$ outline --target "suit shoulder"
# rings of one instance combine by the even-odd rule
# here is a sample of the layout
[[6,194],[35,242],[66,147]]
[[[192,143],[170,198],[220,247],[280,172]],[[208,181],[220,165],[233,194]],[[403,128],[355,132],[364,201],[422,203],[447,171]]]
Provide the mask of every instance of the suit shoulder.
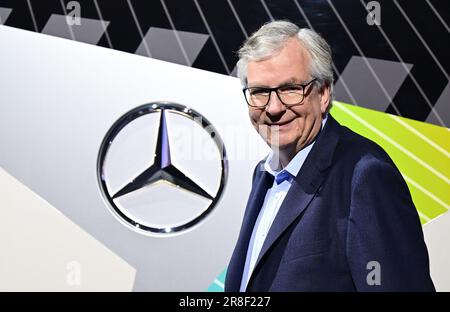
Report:
[[335,153],[336,157],[346,159],[346,161],[353,160],[354,164],[358,162],[362,159],[373,158],[373,159],[393,165],[393,161],[382,147],[373,141],[357,133],[346,127],[341,125],[340,128],[340,138],[338,144],[337,144]]
[[264,167],[265,160],[268,158],[266,156],[263,160],[259,161],[259,163],[255,166],[252,177],[252,183],[254,183],[256,178],[265,170]]

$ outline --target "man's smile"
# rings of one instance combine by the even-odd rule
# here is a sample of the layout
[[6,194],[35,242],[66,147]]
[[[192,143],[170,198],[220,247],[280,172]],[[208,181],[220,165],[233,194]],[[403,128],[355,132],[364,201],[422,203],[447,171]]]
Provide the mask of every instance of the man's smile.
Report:
[[276,122],[266,122],[266,125],[270,127],[276,127],[281,130],[282,129],[289,127],[289,125],[296,119],[291,119],[291,120]]

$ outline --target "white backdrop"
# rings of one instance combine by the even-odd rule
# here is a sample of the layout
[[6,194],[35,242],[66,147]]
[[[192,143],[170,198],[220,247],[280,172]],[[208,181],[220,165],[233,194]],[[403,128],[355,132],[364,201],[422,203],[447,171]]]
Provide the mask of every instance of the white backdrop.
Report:
[[[45,209],[55,209],[65,215],[55,218],[70,220],[73,226],[88,233],[103,248],[107,248],[112,259],[121,258],[128,264],[118,269],[115,261],[102,261],[81,239],[72,249],[70,259],[80,262],[82,276],[88,274],[89,278],[82,278],[81,288],[104,290],[103,285],[109,282],[101,272],[95,277],[89,267],[98,264],[111,275],[126,275],[122,287],[130,287],[129,275],[136,271],[132,289],[140,290],[204,291],[226,267],[236,240],[250,187],[252,170],[258,159],[263,157],[267,149],[249,123],[239,81],[235,78],[86,44],[7,27],[0,25],[0,147],[0,167],[8,173],[2,183],[22,183],[24,192],[29,190],[47,202]],[[181,234],[167,237],[155,237],[143,235],[127,228],[113,216],[100,194],[97,183],[96,164],[100,145],[108,130],[119,117],[133,108],[154,101],[171,101],[188,106],[200,112],[215,126],[224,141],[229,157],[229,169],[228,182],[220,202],[209,216],[197,226]],[[56,267],[52,259],[64,252],[45,237],[51,237],[55,244],[66,246],[72,233],[70,229],[63,228],[43,214],[41,220],[26,211],[35,208],[18,204],[9,196],[8,202],[1,202],[2,220],[12,226],[1,226],[0,244],[2,252],[1,270],[20,272],[20,280],[16,273],[0,279],[2,289],[55,289],[54,280],[66,281],[66,262]],[[37,265],[22,266],[23,255],[14,249],[17,244],[28,250],[28,259]],[[237,153],[252,146],[253,157]],[[38,283],[33,277],[37,269],[43,278]],[[44,252],[37,252],[34,246],[46,245]],[[142,154],[152,154],[153,150],[141,150]],[[18,199],[22,199],[21,192],[15,192]]]
[[[236,240],[250,187],[252,168],[268,150],[249,123],[239,81],[235,78],[95,46],[12,28],[0,25],[0,245],[2,256],[0,262],[0,290],[101,290],[204,291],[226,267]],[[181,234],[167,237],[142,235],[124,226],[114,217],[100,195],[96,174],[96,162],[100,144],[111,125],[128,110],[143,104],[160,100],[179,103],[193,108],[205,116],[216,128],[223,139],[229,156],[229,178],[223,196],[211,215],[197,226]],[[448,250],[442,245],[449,240],[450,218],[447,214],[426,225],[424,230],[430,253],[432,276],[438,290],[450,290],[450,277],[446,265],[450,259]]]

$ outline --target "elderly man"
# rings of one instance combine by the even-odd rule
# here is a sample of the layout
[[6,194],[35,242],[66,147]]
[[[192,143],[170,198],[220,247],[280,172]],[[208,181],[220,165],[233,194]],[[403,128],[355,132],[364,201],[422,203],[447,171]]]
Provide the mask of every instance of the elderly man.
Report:
[[324,39],[312,30],[302,29],[287,21],[276,21],[264,25],[247,40],[239,52],[238,74],[243,84],[251,122],[273,151],[255,168],[253,183],[238,240],[228,268],[225,286],[225,291],[434,291],[434,286],[430,277],[428,255],[419,219],[406,184],[392,160],[379,146],[336,122],[328,112],[331,104],[333,79],[331,51]]

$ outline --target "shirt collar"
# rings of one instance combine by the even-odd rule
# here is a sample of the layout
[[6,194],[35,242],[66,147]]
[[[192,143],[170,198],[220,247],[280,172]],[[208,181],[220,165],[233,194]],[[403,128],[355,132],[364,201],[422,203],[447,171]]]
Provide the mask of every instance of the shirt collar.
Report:
[[[264,169],[268,172],[275,177],[279,173],[283,170],[285,170],[295,177],[299,172],[302,166],[308,155],[315,143],[315,138],[314,141],[310,144],[298,152],[285,168],[282,168],[278,158],[272,150],[264,163]],[[323,129],[328,117],[326,114],[322,121],[321,129]]]

